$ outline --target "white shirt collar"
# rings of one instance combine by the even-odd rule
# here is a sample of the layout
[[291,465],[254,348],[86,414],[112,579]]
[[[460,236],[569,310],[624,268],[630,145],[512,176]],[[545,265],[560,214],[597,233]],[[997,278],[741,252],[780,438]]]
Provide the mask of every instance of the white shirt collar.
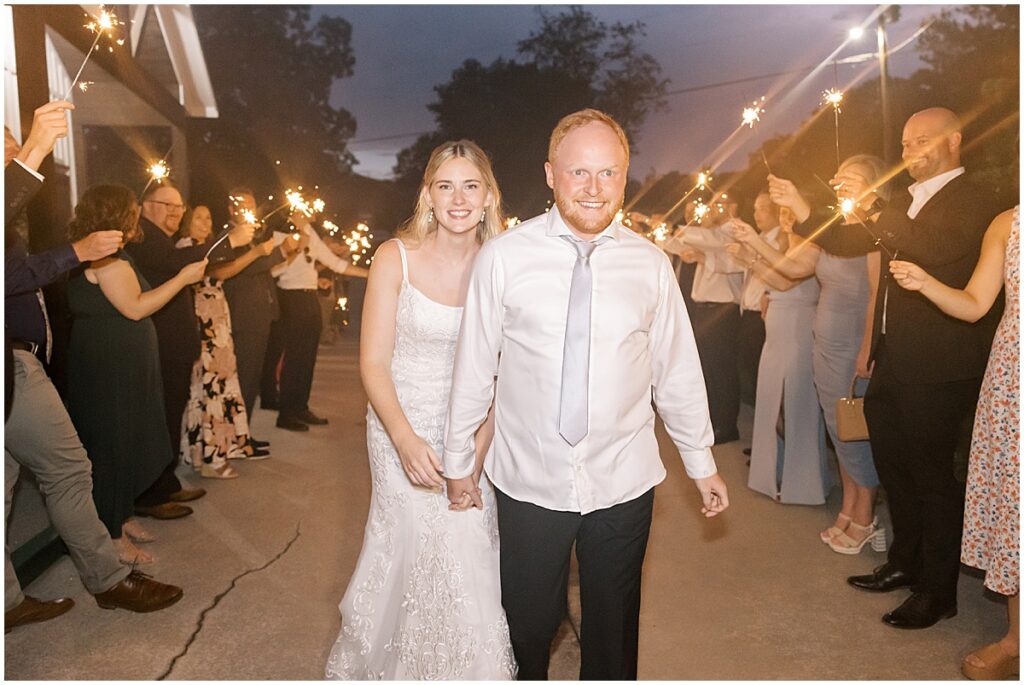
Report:
[[952,170],[935,176],[924,181],[916,182],[912,184],[908,187],[908,191],[914,199],[922,204],[933,196],[947,184],[957,177],[965,173],[965,169],[962,165]]

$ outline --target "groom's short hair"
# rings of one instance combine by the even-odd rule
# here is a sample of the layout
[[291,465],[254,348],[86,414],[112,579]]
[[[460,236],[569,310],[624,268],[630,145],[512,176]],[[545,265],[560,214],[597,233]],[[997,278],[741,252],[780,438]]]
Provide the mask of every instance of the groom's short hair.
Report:
[[619,139],[625,152],[627,165],[629,160],[630,151],[628,139],[625,132],[616,120],[609,115],[593,108],[587,108],[570,114],[562,118],[555,127],[550,138],[548,154],[548,161],[553,163],[558,148],[564,139],[571,131],[594,122],[601,123],[612,129]]

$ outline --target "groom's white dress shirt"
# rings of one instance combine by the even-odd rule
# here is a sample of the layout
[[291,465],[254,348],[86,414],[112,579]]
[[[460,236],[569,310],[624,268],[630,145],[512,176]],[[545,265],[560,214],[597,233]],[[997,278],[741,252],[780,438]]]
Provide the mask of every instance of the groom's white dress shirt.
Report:
[[446,477],[456,479],[472,474],[474,463],[474,435],[495,398],[495,436],[483,466],[494,485],[511,498],[554,510],[587,513],[634,499],[664,479],[666,472],[659,456],[652,397],[691,478],[709,477],[717,471],[710,449],[713,438],[704,383],[690,322],[669,261],[658,247],[614,221],[600,236],[607,236],[590,257],[593,277],[589,385],[589,433],[573,448],[558,433],[562,356],[571,278],[578,252],[561,236],[572,235],[555,207],[484,244],[477,256],[465,304],[454,369],[443,464]]

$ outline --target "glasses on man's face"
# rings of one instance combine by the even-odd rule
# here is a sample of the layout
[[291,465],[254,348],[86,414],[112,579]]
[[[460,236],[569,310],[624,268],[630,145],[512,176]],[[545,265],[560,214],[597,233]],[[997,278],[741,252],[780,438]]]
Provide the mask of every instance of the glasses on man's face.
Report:
[[308,263],[312,263],[313,259],[310,255],[310,249],[308,246],[303,248],[304,257],[307,262]]
[[163,201],[153,200],[145,200],[148,202],[159,204],[166,206],[168,211],[184,211],[186,206],[184,204],[180,204]]

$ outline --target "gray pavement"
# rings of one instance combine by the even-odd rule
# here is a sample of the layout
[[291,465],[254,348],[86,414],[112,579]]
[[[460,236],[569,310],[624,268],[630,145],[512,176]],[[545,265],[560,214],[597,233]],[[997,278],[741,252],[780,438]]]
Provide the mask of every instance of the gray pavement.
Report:
[[[340,624],[337,607],[360,549],[370,489],[365,440],[365,397],[358,378],[356,343],[346,339],[334,347],[322,347],[311,406],[331,423],[299,435],[275,429],[273,413],[257,409],[252,420],[257,437],[272,440],[273,459],[238,466],[243,476],[230,482],[185,477],[210,493],[194,504],[195,515],[176,521],[142,521],[160,540],[146,547],[158,560],[144,569],[158,579],[183,585],[186,596],[169,610],[145,615],[101,610],[83,588],[69,559],[65,556],[26,590],[43,599],[70,595],[78,603],[70,613],[46,623],[20,628],[5,637],[5,678],[12,679],[318,680]],[[843,582],[846,575],[868,572],[885,557],[866,549],[859,557],[838,556],[818,541],[816,533],[830,523],[838,506],[837,491],[828,506],[783,506],[745,488],[746,468],[741,449],[749,444],[751,414],[745,410],[740,426],[744,440],[714,449],[719,467],[730,488],[732,506],[724,517],[706,522],[700,515],[698,498],[664,432],[658,432],[669,476],[657,489],[654,521],[644,574],[639,673],[641,679],[958,679],[960,658],[981,642],[997,639],[1005,628],[1005,606],[985,595],[979,575],[961,574],[959,615],[925,631],[897,631],[882,624],[879,617],[906,597],[906,590],[880,596],[857,592]],[[555,643],[551,677],[574,680],[578,673],[578,601],[573,597],[568,619]]]

